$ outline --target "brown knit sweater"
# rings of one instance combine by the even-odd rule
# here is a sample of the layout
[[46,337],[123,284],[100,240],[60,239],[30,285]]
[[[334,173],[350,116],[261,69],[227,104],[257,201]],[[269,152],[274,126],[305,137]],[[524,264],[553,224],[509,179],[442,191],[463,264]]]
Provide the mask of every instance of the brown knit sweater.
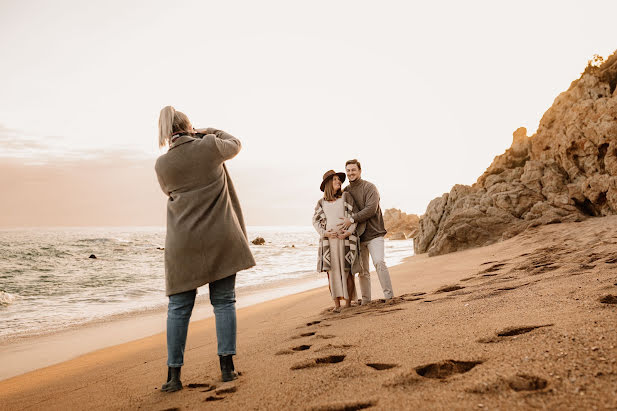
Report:
[[380,200],[379,193],[375,185],[359,178],[348,185],[344,190],[350,192],[354,199],[356,205],[359,211],[353,214],[354,221],[358,223],[366,222],[366,228],[360,239],[363,243],[376,238],[384,236],[387,232],[385,228],[382,214],[379,203]]

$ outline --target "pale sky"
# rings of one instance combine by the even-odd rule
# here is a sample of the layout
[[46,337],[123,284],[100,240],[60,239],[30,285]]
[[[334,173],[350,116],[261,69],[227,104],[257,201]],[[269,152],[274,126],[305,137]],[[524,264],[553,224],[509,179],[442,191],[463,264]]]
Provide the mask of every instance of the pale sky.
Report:
[[440,2],[286,1],[0,1],[0,189],[0,226],[125,225],[164,225],[166,200],[158,187],[153,168],[157,155],[157,120],[161,107],[171,105],[187,114],[196,127],[218,127],[241,139],[244,150],[228,163],[249,225],[309,225],[323,173],[328,169],[343,170],[346,159],[357,158],[362,162],[364,178],[378,185],[383,209],[396,207],[410,213],[423,214],[430,200],[449,191],[454,184],[472,184],[497,156],[510,146],[514,129],[524,125],[532,135],[543,113],[582,71],[595,53],[606,57],[617,49],[613,20],[617,14],[617,1],[444,1]]

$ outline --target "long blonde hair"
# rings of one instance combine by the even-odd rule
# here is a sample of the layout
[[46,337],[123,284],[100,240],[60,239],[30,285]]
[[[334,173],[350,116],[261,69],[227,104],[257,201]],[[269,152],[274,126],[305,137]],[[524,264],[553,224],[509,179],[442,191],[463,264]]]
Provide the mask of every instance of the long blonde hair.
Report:
[[172,135],[177,132],[192,132],[192,126],[188,118],[184,113],[177,111],[171,106],[166,106],[161,110],[159,118],[159,149],[169,144]]

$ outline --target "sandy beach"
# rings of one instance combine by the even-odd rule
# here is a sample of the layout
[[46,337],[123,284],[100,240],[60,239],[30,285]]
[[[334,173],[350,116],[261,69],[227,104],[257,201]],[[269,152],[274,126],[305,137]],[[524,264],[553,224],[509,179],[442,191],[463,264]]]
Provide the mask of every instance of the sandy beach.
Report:
[[[331,303],[325,286],[238,310],[238,353],[235,363],[243,375],[232,383],[221,383],[212,317],[191,323],[182,380],[186,388],[170,395],[158,391],[166,376],[166,350],[164,333],[92,352],[65,362],[8,379],[0,383],[0,409],[33,409],[312,409],[329,410],[388,409],[616,409],[617,405],[617,240],[617,217],[601,217],[577,223],[564,223],[533,228],[511,239],[494,245],[433,257],[418,255],[391,269],[396,298],[388,303],[379,300],[334,314],[327,311]],[[79,345],[78,335],[66,340],[66,346]],[[382,295],[374,277],[374,295]]]

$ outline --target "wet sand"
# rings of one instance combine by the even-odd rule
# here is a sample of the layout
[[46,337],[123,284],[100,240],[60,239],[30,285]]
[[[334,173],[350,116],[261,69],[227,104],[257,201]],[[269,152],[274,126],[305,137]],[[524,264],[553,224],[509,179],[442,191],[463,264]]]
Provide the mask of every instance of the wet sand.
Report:
[[[0,342],[0,381],[38,369],[72,359],[78,356],[97,350],[165,332],[166,326],[166,306],[102,318],[103,319],[73,326],[63,330],[33,335],[17,335]],[[246,307],[327,284],[327,280],[316,275],[312,277],[282,281],[260,286],[246,287],[237,291],[237,308]],[[199,294],[192,315],[192,320],[200,320],[213,316],[212,308],[207,295]]]
[[[248,409],[310,409],[335,410],[382,409],[525,409],[533,408],[570,409],[617,409],[617,233],[617,217],[602,217],[581,222],[538,227],[498,244],[437,257],[415,256],[391,270],[396,298],[387,303],[377,300],[367,306],[352,307],[337,314],[327,312],[331,304],[326,286],[238,310],[238,354],[234,362],[243,375],[232,383],[220,383],[213,318],[191,323],[182,378],[186,389],[170,394],[159,392],[166,375],[165,337],[161,334],[90,353],[78,358],[0,382],[0,408],[5,409]],[[379,285],[373,280],[374,296],[381,296]]]

